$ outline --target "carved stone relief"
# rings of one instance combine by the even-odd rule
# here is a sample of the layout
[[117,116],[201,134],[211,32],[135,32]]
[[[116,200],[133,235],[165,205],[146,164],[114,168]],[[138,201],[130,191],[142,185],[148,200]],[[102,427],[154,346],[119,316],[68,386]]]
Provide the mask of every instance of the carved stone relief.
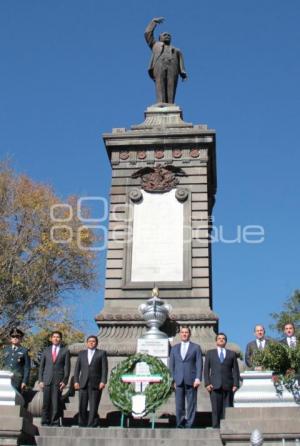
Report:
[[145,191],[150,192],[167,192],[176,187],[179,183],[178,176],[186,176],[185,172],[179,167],[168,165],[157,164],[156,166],[143,168],[132,174],[132,178],[141,178],[141,186]]

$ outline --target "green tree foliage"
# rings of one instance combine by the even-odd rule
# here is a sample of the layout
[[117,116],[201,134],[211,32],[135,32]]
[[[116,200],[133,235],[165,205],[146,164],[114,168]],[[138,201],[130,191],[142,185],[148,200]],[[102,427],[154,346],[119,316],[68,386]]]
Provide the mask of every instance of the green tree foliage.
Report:
[[282,334],[284,329],[284,325],[289,322],[293,322],[296,328],[296,334],[299,338],[300,334],[300,290],[295,290],[294,292],[283,305],[283,310],[278,313],[271,313],[271,315],[274,320],[274,324],[271,325],[271,328],[277,331]]
[[[90,289],[96,285],[95,253],[89,249],[95,241],[93,233],[85,227],[77,215],[77,197],[69,197],[65,202],[69,204],[69,209],[64,206],[56,209],[56,218],[66,218],[70,216],[70,208],[73,212],[65,228],[66,222],[53,221],[50,211],[54,205],[63,204],[55,195],[49,186],[33,182],[30,178],[24,175],[18,175],[5,163],[0,163],[0,338],[4,337],[13,326],[21,326],[23,330],[33,325],[39,320],[40,311],[60,304],[62,297],[67,293],[80,288]],[[53,226],[56,226],[55,239],[52,232]]]

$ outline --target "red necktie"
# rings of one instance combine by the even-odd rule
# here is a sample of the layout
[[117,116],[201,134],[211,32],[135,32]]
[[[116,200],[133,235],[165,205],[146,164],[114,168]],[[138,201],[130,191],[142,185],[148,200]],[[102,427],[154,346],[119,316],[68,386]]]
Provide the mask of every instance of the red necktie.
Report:
[[56,348],[55,346],[52,351],[52,358],[53,362],[55,362],[57,357],[57,353]]

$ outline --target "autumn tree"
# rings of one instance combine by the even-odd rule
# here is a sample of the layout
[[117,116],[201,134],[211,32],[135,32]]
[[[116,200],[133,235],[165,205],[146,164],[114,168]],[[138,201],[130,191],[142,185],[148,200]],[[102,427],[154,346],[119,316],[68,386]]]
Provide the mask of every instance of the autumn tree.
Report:
[[11,327],[20,325],[24,328],[32,326],[39,317],[40,311],[60,304],[61,298],[69,292],[79,289],[90,289],[96,285],[95,253],[90,249],[95,239],[93,233],[85,227],[80,215],[86,216],[86,211],[81,210],[81,215],[77,213],[77,197],[70,197],[62,203],[49,186],[37,183],[24,175],[18,175],[5,163],[0,163],[0,338],[8,333]]
[[284,329],[284,325],[289,322],[293,322],[295,324],[297,335],[300,335],[300,290],[295,290],[294,292],[287,300],[283,305],[283,310],[277,313],[271,313],[272,318],[274,319],[274,323],[272,324],[272,328],[282,334]]

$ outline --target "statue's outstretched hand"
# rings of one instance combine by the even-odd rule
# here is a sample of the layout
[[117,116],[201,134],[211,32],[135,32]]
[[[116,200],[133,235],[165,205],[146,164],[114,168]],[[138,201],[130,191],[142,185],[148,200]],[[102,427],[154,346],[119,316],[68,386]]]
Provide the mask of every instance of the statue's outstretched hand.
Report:
[[157,24],[163,23],[165,19],[163,18],[165,17],[157,17],[159,18],[154,18],[151,20]]
[[184,81],[188,80],[188,76],[186,72],[182,72],[180,75],[182,79],[182,81]]

